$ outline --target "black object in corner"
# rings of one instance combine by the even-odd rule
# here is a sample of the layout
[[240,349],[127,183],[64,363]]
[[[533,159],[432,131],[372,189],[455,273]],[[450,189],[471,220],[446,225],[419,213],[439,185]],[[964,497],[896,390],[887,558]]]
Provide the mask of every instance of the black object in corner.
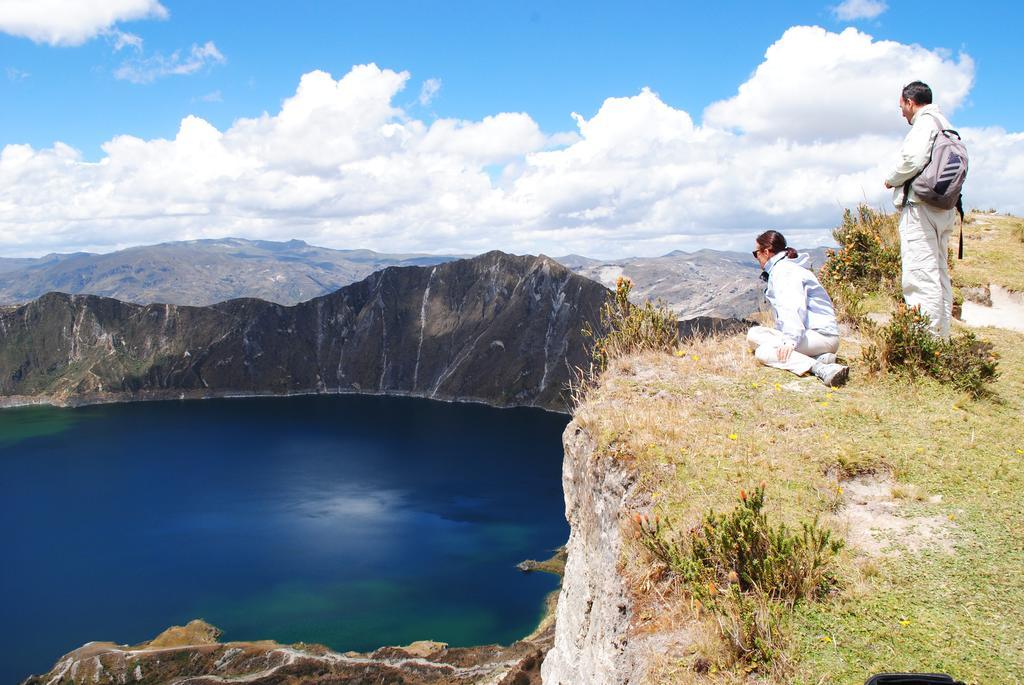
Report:
[[942,674],[888,673],[875,675],[871,677],[866,681],[865,685],[965,685],[960,681],[956,680],[950,676]]

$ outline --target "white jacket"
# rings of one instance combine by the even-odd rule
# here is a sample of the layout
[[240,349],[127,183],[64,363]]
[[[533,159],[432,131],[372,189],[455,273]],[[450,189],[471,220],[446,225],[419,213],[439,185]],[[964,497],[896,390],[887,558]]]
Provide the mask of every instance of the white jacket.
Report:
[[789,259],[783,251],[772,257],[765,265],[764,270],[769,276],[766,297],[775,314],[775,328],[782,332],[788,341],[796,347],[809,329],[825,335],[839,336],[839,331],[832,301],[813,273],[804,266],[808,261],[808,255],[800,255],[798,259]]
[[[899,154],[899,162],[885,181],[894,188],[893,201],[897,207],[901,207],[903,202],[904,184],[924,169],[930,159],[933,142],[939,131],[939,123],[943,129],[951,129],[952,125],[935,104],[929,104],[918,110],[912,119],[912,128],[903,141]],[[919,202],[916,194],[911,190],[908,197],[908,202]]]

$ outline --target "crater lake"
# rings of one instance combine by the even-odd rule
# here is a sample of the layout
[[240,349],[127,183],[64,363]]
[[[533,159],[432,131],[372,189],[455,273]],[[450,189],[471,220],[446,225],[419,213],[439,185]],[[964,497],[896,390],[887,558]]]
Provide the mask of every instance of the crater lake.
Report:
[[544,597],[558,586],[554,575],[521,573],[514,565],[525,558],[545,559],[568,538],[561,484],[562,434],[569,417],[534,409],[507,409],[397,397],[338,395],[99,405],[70,409],[31,407],[0,410],[0,455],[3,471],[0,502],[4,540],[1,682],[13,682],[50,668],[60,656],[90,640],[132,644],[152,638],[168,627],[200,617],[224,631],[222,639],[321,643],[337,650],[364,650],[428,639],[463,645],[512,642],[532,631],[541,615]]

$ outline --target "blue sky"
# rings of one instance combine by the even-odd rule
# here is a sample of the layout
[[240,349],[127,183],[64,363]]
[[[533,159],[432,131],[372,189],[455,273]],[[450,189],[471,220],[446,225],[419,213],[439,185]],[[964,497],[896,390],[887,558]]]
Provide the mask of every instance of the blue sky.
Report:
[[[973,63],[969,76],[973,83],[955,103],[954,124],[965,127],[1000,127],[1011,133],[1024,130],[1024,97],[1019,86],[1024,53],[1019,37],[1024,11],[1009,3],[930,3],[923,12],[920,4],[857,0],[869,16],[843,21],[830,3],[661,2],[619,3],[378,2],[361,4],[336,2],[252,3],[161,0],[165,16],[109,23],[101,34],[74,45],[55,45],[20,35],[0,4],[0,146],[24,143],[41,152],[59,141],[80,152],[80,164],[106,158],[101,145],[124,133],[145,140],[174,139],[184,118],[193,114],[225,133],[238,119],[277,114],[305,73],[321,69],[339,80],[356,65],[373,63],[384,70],[409,73],[403,88],[390,101],[402,114],[427,126],[439,120],[480,121],[500,113],[526,113],[544,135],[580,132],[573,111],[589,121],[609,98],[634,98],[647,86],[664,106],[687,113],[698,127],[709,104],[732,98],[765,60],[766,51],[795,26],[817,26],[834,35],[851,25],[874,40],[919,47],[954,64],[964,52]],[[67,246],[104,249],[99,226],[88,227],[87,217],[75,217],[87,239],[78,240],[66,223],[57,238],[51,231],[60,218],[33,224],[32,230],[50,231],[46,240],[5,240],[0,212],[0,246],[21,253]],[[299,236],[344,247],[356,239],[379,250],[396,236],[359,229],[341,215]],[[577,228],[549,217],[529,229],[546,232],[550,239],[506,245],[511,248],[586,247],[600,231],[595,229],[561,241],[554,237]],[[637,228],[626,241],[603,235],[597,241],[604,252],[661,250],[672,240],[649,242],[653,234]],[[724,215],[720,221],[701,219],[711,242],[749,223]],[[432,243],[398,238],[398,245],[412,249],[473,249],[478,244],[454,239]],[[516,172],[514,154],[481,163],[494,183]],[[217,225],[152,231],[182,237],[236,230],[238,223]],[[828,118],[831,104],[805,91],[804,113]],[[267,228],[264,211],[262,235],[281,236],[310,220],[309,213],[275,232]],[[189,73],[156,75],[153,70],[181,68],[192,59],[193,46],[202,51]],[[813,230],[805,216],[782,216],[778,225]],[[148,234],[120,235],[106,249],[148,239]],[[519,152],[520,157],[567,143],[557,138]],[[420,103],[423,83],[430,79],[440,87]],[[892,92],[893,136],[901,130]],[[142,43],[116,48],[118,34]],[[657,235],[698,236],[697,228]],[[110,5],[155,2],[151,0],[110,0]],[[451,228],[437,224],[439,237]]]
[[[409,101],[415,101],[417,83],[430,78],[440,79],[443,86],[426,114],[473,119],[498,111],[526,111],[548,132],[572,127],[571,112],[592,116],[606,97],[632,95],[647,85],[672,105],[697,114],[709,103],[729,96],[759,63],[765,49],[792,25],[811,24],[835,29],[854,24],[875,37],[970,54],[977,64],[976,85],[956,123],[1024,129],[1024,89],[1019,88],[1024,49],[1020,36],[1024,8],[1013,3],[930,3],[928,13],[913,3],[896,3],[877,18],[843,22],[822,2],[752,3],[645,2],[641,3],[575,2],[529,4],[489,2],[391,2],[369,3],[317,2],[167,2],[169,19],[126,22],[118,26],[143,38],[145,51],[167,54],[212,40],[227,60],[189,77],[167,77],[150,84],[134,84],[111,76],[130,50],[115,53],[102,37],[78,47],[51,47],[0,33],[0,67],[29,74],[25,79],[0,79],[0,97],[11,105],[0,109],[0,142],[48,146],[58,139],[97,157],[100,143],[121,132],[148,138],[173,135],[184,115],[199,114],[221,129],[235,118],[275,110],[302,73],[319,68],[338,76],[355,64],[367,63],[412,72]],[[201,100],[219,92],[221,101]]]

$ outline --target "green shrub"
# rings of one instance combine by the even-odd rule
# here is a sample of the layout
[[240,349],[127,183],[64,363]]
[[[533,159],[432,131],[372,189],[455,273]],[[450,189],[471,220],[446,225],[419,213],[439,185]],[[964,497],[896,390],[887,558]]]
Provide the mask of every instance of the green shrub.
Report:
[[681,536],[665,518],[636,516],[635,521],[641,544],[672,573],[684,581],[691,595],[716,616],[721,634],[735,657],[758,671],[777,663],[785,640],[784,623],[795,602],[820,598],[837,584],[830,567],[844,544],[816,522],[804,523],[799,531],[793,531],[783,524],[771,525],[764,510],[765,488],[763,483],[751,492],[740,491],[740,504],[727,514],[706,513],[699,524]]
[[[820,279],[840,310],[853,306],[860,297],[868,294],[881,292],[895,295],[898,291],[900,280],[900,247],[897,215],[881,213],[863,204],[858,206],[856,215],[849,209],[844,210],[842,224],[832,232],[840,249],[831,251],[820,273]],[[852,311],[846,318],[854,318]]]
[[975,397],[985,394],[987,384],[998,378],[997,361],[998,357],[990,343],[980,340],[971,332],[958,333],[947,339],[936,337],[928,328],[929,318],[917,308],[899,304],[889,322],[874,333],[874,341],[863,350],[862,357],[872,372],[906,373],[911,376],[926,375],[953,386]]
[[582,331],[585,336],[593,339],[591,376],[606,370],[609,360],[625,355],[647,350],[672,352],[678,344],[678,321],[672,312],[660,302],[656,305],[648,301],[642,306],[632,304],[628,298],[633,285],[628,278],[620,277],[617,281],[615,290],[608,297],[600,312],[600,325],[603,335],[593,330],[589,325]]
[[667,520],[640,518],[641,541],[653,554],[702,594],[701,588],[737,583],[742,592],[758,590],[779,601],[817,597],[831,586],[832,578],[826,570],[843,543],[832,538],[829,530],[818,527],[817,522],[803,524],[801,532],[792,531],[784,524],[771,526],[763,509],[766,490],[762,484],[749,493],[741,489],[739,506],[727,514],[706,513],[698,526],[689,530],[685,540],[673,539]]

